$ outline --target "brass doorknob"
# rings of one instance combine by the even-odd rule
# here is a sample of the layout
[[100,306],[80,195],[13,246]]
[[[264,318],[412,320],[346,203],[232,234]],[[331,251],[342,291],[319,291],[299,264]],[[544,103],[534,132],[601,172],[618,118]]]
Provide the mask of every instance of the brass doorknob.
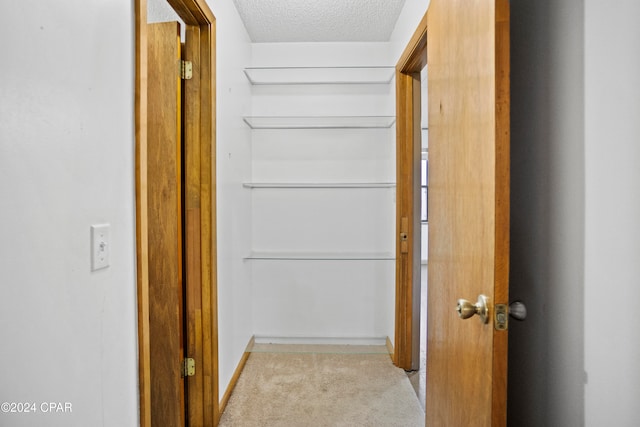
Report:
[[456,311],[461,319],[467,319],[475,315],[479,316],[483,324],[487,324],[489,319],[488,312],[488,298],[484,295],[480,294],[478,298],[478,301],[474,304],[464,299],[459,299],[457,303]]

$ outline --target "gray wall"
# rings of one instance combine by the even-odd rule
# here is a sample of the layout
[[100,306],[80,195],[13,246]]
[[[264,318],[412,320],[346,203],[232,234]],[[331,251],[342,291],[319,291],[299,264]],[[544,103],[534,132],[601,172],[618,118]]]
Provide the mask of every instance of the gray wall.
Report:
[[640,77],[640,3],[636,0],[620,0],[613,4],[605,1],[585,0],[585,7],[585,213],[585,304],[584,308],[586,385],[585,390],[586,425],[592,427],[609,425],[629,427],[640,425],[640,322],[635,305],[640,299],[640,226],[640,91],[638,84]]
[[512,199],[511,300],[523,300],[529,308],[529,318],[524,323],[512,322],[510,330],[509,363],[509,424],[515,426],[579,426],[584,424],[584,218],[585,214],[584,189],[584,12],[582,0],[547,1],[511,1],[512,15],[511,31],[512,39]]
[[640,14],[640,3],[631,1],[616,2],[615,8],[600,0],[512,1],[512,194],[511,299],[526,301],[530,317],[523,323],[511,322],[509,354],[509,425],[518,426],[634,426],[640,422],[635,406],[640,394],[640,349],[632,311],[621,308],[640,297],[637,282],[640,256],[639,229],[635,221],[640,218],[638,148],[639,91],[636,87],[640,65],[639,32],[632,19]]

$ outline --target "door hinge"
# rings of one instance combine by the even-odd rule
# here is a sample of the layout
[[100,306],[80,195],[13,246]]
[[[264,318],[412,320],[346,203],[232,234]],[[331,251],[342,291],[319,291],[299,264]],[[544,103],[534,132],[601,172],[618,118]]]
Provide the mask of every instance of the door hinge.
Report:
[[184,377],[194,376],[195,374],[195,360],[192,358],[186,358],[182,361],[181,372],[181,376]]
[[191,61],[188,61],[180,60],[180,75],[182,79],[187,80],[192,79],[193,75],[193,66]]

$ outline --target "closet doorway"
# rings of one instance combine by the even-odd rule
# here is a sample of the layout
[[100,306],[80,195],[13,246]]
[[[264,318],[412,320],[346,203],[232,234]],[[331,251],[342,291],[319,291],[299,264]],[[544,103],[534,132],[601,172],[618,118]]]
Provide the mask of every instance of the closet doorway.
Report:
[[419,327],[420,252],[421,88],[421,71],[428,65],[429,190],[428,199],[429,210],[426,405],[427,425],[506,425],[507,344],[508,310],[510,133],[509,46],[509,0],[470,3],[445,0],[432,0],[428,10],[396,66],[397,112],[397,174],[396,345],[394,359],[397,365],[407,370],[415,369]]
[[185,25],[185,37],[181,43],[178,22],[147,25],[147,0],[138,0],[134,3],[136,15],[136,224],[140,413],[140,425],[215,425],[219,417],[217,366],[217,335],[215,217],[215,108],[215,19],[204,0],[169,0],[169,4]]

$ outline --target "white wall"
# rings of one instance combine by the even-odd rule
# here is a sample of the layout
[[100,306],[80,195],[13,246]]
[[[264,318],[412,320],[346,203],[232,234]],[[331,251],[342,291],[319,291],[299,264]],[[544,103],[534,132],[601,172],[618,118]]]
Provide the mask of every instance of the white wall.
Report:
[[147,0],[147,23],[178,21],[180,24],[182,42],[185,38],[185,26],[183,21],[169,3],[165,0]]
[[249,265],[242,259],[249,252],[251,233],[251,195],[244,190],[241,183],[251,179],[251,143],[249,130],[242,120],[242,116],[249,115],[251,111],[250,88],[242,70],[251,62],[251,49],[247,33],[231,0],[210,0],[209,4],[216,18],[217,64],[216,68],[217,88],[217,152],[217,212],[218,292],[219,388],[222,397],[253,333],[252,312],[251,271]]
[[430,0],[406,0],[402,10],[390,39],[390,50],[392,63],[395,65],[403,52],[428,8]]
[[[253,270],[253,315],[255,336],[312,338],[393,338],[394,280],[394,261],[389,259],[360,261],[342,260],[303,261],[295,260],[250,260]],[[394,252],[394,188],[370,189],[246,189],[253,197],[252,246],[253,251],[297,253]],[[253,130],[252,180],[256,182],[320,183],[345,182],[395,182],[394,128],[384,129],[304,129]],[[296,85],[252,86],[252,111],[255,116],[394,116],[394,84],[371,85]],[[253,66],[390,66],[388,43],[259,43],[252,46]]]
[[[138,425],[136,297],[134,211],[134,23],[132,2],[125,0],[62,0],[54,2],[29,0],[2,3],[0,7],[0,35],[5,61],[0,73],[0,368],[0,402],[36,402],[37,414],[0,414],[0,425],[23,426],[43,425],[130,426]],[[90,224],[111,223],[111,267],[90,272]],[[73,412],[64,414],[41,413],[42,402],[71,402]]]
[[585,5],[585,198],[585,296],[584,319],[585,324],[586,412],[586,425],[590,427],[612,425],[629,427],[640,425],[638,406],[640,391],[640,344],[637,311],[631,308],[640,297],[640,170],[640,91],[638,87],[640,72],[640,29],[636,19],[640,14],[640,3],[633,0],[617,1],[614,8],[606,1],[586,0]]

